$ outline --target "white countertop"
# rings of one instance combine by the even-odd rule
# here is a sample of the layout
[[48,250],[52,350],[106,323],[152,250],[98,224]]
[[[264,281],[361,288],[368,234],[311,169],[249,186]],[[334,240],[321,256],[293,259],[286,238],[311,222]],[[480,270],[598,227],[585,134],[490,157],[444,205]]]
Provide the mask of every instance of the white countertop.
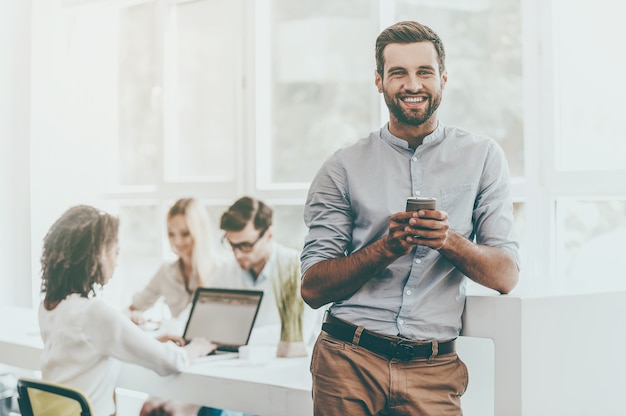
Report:
[[[626,387],[626,355],[623,351],[626,344],[626,291],[601,293],[531,293],[500,296],[494,293],[474,294],[467,297],[459,354],[468,365],[470,374],[470,386],[463,398],[465,416],[535,416],[550,415],[585,416],[599,414],[626,415],[626,402],[621,399]],[[311,382],[308,356],[299,358],[275,358],[271,354],[257,355],[255,359],[238,359],[196,363],[177,376],[161,377],[150,370],[127,364],[123,366],[118,386],[163,397],[262,415],[275,416],[312,415]],[[17,367],[37,370],[42,347],[37,326],[36,311],[0,305],[0,362]],[[486,338],[492,342],[482,340],[478,350],[466,347],[476,338]],[[490,386],[485,401],[481,402],[484,386]],[[491,382],[480,384],[483,377],[491,378]],[[481,398],[476,402],[476,390]]]

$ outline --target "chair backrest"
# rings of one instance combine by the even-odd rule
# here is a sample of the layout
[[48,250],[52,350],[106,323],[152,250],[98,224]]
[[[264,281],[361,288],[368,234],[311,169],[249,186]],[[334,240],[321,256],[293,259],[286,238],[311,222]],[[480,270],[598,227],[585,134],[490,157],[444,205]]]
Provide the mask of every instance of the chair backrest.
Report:
[[88,399],[79,391],[69,387],[38,379],[20,378],[17,385],[18,391],[18,400],[20,411],[23,416],[89,416],[93,415],[92,409]]

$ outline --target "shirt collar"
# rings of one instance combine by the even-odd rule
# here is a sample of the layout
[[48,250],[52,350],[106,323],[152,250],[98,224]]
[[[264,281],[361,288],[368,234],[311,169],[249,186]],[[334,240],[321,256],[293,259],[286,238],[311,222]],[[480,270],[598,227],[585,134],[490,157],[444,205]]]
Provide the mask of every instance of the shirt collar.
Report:
[[[391,145],[398,148],[406,150],[411,150],[406,140],[400,138],[392,134],[389,130],[389,123],[386,123],[381,129],[381,138]],[[439,140],[443,137],[444,129],[444,125],[439,120],[437,126],[433,132],[423,138],[422,145],[432,143]]]
[[247,273],[249,277],[253,281],[255,285],[257,285],[264,281],[268,279],[272,272],[272,268],[274,263],[275,263],[274,258],[275,260],[277,250],[275,248],[275,244],[273,241],[270,246],[272,246],[270,255],[268,259],[263,268],[257,277],[256,281],[253,280],[251,275],[249,271]]

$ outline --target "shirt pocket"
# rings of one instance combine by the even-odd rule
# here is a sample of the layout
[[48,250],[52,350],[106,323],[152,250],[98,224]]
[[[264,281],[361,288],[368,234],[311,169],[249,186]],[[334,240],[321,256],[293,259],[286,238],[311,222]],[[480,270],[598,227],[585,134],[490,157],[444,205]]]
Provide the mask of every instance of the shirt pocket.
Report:
[[464,183],[445,187],[441,191],[441,208],[448,213],[448,220],[451,229],[460,234],[470,238],[473,228],[472,217],[475,199],[475,194],[473,185],[469,183]]

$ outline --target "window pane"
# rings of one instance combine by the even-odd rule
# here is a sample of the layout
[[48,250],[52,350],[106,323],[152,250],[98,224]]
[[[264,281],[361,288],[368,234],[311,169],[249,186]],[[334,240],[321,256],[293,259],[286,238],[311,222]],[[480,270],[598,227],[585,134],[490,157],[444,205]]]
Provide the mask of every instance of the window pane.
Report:
[[284,245],[298,250],[302,249],[304,242],[304,238],[308,230],[304,224],[303,215],[304,205],[279,205],[273,206],[274,212],[274,233],[276,241]]
[[168,180],[173,180],[209,178],[215,180],[233,180],[235,176],[235,148],[238,130],[239,113],[237,106],[241,104],[237,100],[241,76],[240,63],[241,42],[243,35],[238,3],[230,0],[185,2],[176,6],[177,18],[176,56],[177,60],[176,85],[177,99],[172,110],[179,119],[173,136],[168,136],[166,158]]
[[38,91],[38,98],[45,97],[42,101],[47,108],[34,110],[45,114],[44,119],[55,120],[52,124],[39,120],[35,122],[42,133],[37,134],[37,127],[32,140],[33,147],[41,153],[42,159],[33,166],[42,173],[42,189],[68,192],[73,200],[96,189],[107,190],[117,187],[117,117],[115,113],[117,102],[116,60],[117,56],[117,26],[118,18],[116,10],[108,8],[88,9],[66,12],[60,22],[63,32],[58,38],[63,40],[57,43],[51,42],[51,50],[46,50],[54,59],[47,84]]
[[119,36],[119,143],[120,185],[143,185],[158,183],[160,167],[159,157],[162,134],[162,115],[160,103],[161,79],[161,63],[158,46],[156,6],[152,3],[120,9]]
[[[379,124],[379,98],[374,86],[374,60],[373,45],[378,29],[378,15],[377,2],[369,0],[298,2],[287,0],[272,1],[271,20],[271,68],[270,72],[271,96],[270,132],[266,135],[271,137],[271,156],[258,161],[270,174],[269,182],[309,182],[321,164],[333,151],[366,135]],[[258,132],[263,140],[265,132]]]
[[532,284],[536,281],[536,276],[523,273],[533,269],[528,258],[529,252],[528,235],[527,230],[528,224],[527,203],[523,202],[515,202],[513,206],[514,223],[519,245],[520,269],[522,275],[516,287],[519,290]]
[[623,243],[626,239],[626,200],[598,201],[562,200],[557,202],[558,240],[558,270],[567,286],[579,289],[600,290],[607,289],[626,288],[626,282],[623,278],[622,267]]
[[227,210],[230,205],[211,205],[207,207],[210,219],[212,224],[215,231],[215,246],[220,252],[219,254],[223,256],[232,256],[232,251],[227,244],[223,244],[222,239],[224,232],[221,230],[220,225],[221,218],[223,214]]
[[[622,14],[615,11],[615,2],[611,0],[554,0],[555,61],[555,89],[559,106],[557,128],[557,167],[562,170],[596,170],[625,169],[626,138],[626,126],[623,122],[623,98],[626,92],[626,56],[623,52],[623,40],[626,36],[626,27],[623,23]],[[581,58],[586,52],[596,58],[587,63]]]
[[396,20],[416,20],[430,27],[441,37],[446,49],[446,65],[449,75],[440,110],[440,118],[443,123],[490,136],[496,140],[504,150],[513,176],[522,176],[524,164],[523,151],[523,91],[521,25],[521,0],[509,0],[487,1],[483,0],[438,2],[432,1],[396,0]]
[[526,219],[526,203],[513,203],[513,211],[515,226],[515,230],[517,234],[518,238],[518,242],[520,242],[520,248],[524,248],[522,242],[525,241],[526,235],[525,231],[527,222]]

